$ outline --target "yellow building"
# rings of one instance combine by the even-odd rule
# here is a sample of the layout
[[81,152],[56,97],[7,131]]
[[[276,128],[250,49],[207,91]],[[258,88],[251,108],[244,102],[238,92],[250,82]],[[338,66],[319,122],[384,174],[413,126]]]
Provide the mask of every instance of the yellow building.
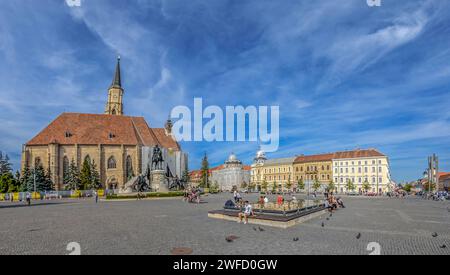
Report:
[[272,191],[274,184],[276,188],[279,191],[288,189],[286,186],[289,181],[294,186],[293,169],[293,163],[296,158],[286,158],[272,159],[268,160],[265,156],[264,152],[259,151],[256,156],[254,164],[251,167],[251,183],[255,186],[257,190],[264,190],[264,182],[267,183],[267,189]]
[[170,158],[167,168],[171,174],[181,177],[187,157],[182,154],[180,146],[172,135],[171,122],[167,123],[165,128],[150,128],[143,117],[132,117],[123,115],[123,89],[121,85],[120,61],[118,61],[113,82],[109,90],[106,110],[106,114],[95,114],[63,113],[51,123],[42,131],[23,146],[21,165],[22,169],[26,167],[30,168],[41,166],[46,170],[50,170],[52,180],[57,191],[64,188],[64,176],[67,172],[72,161],[80,168],[85,160],[96,164],[103,187],[110,189],[120,189],[131,177],[141,174],[145,168],[148,161],[148,151],[157,145],[167,153],[166,160]]
[[294,162],[293,166],[294,170],[294,177],[296,184],[299,180],[306,181],[313,181],[317,180],[323,185],[329,184],[332,179],[332,175],[333,171],[332,168],[332,164],[333,154],[320,154],[322,155],[301,156],[297,157]]

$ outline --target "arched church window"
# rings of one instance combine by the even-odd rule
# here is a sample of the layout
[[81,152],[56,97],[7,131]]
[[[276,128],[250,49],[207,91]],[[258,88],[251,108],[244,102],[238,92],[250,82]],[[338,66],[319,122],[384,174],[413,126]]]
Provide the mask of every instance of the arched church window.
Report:
[[127,156],[126,161],[126,178],[129,180],[134,177],[133,168],[132,160],[131,156]]
[[69,160],[66,155],[65,157],[64,155],[63,162],[63,177],[65,178],[67,175],[69,171],[69,164],[70,166]]
[[35,167],[39,167],[42,166],[41,158],[40,157],[36,157],[35,160]]
[[91,159],[89,155],[87,155],[84,160],[84,161],[89,163],[90,164],[91,163]]
[[108,169],[116,169],[116,161],[114,157],[112,155],[108,160]]

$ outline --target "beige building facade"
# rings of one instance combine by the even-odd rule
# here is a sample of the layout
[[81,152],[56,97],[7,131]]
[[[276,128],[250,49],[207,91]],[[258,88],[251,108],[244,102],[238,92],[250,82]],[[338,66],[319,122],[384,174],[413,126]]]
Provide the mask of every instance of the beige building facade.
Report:
[[288,158],[270,159],[268,160],[265,156],[264,152],[259,151],[251,168],[250,178],[252,183],[256,188],[258,190],[264,190],[263,186],[264,182],[267,183],[267,189],[272,190],[274,185],[277,190],[286,190],[289,182],[293,185],[294,184],[293,169],[293,165],[295,158]]
[[322,154],[324,155],[301,156],[297,157],[294,162],[293,166],[294,170],[294,177],[296,182],[299,182],[299,180],[306,181],[313,181],[318,180],[322,184],[328,184],[332,179],[332,162],[333,154]]
[[376,193],[385,193],[392,190],[392,184],[389,161],[388,157],[375,149],[369,149],[367,150],[358,150],[343,152],[338,152],[334,154],[333,161],[333,176],[336,187],[340,193],[351,192],[347,187],[347,182],[350,181],[354,184],[356,192],[361,193],[365,192],[363,185],[367,181],[370,186],[369,192]]

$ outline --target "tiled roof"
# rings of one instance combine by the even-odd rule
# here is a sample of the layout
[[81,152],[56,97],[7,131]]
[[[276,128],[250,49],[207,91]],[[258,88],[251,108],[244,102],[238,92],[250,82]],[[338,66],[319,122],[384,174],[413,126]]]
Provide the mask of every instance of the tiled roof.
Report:
[[270,159],[266,160],[264,163],[265,166],[271,165],[275,165],[292,164],[295,160],[296,158],[294,157],[290,157],[292,158],[288,158]]
[[439,180],[444,180],[450,178],[450,172],[439,172],[438,174]]
[[311,155],[309,156],[300,156],[295,159],[294,163],[302,163],[317,162],[330,161],[333,159],[334,155],[334,154],[330,153],[332,154]]
[[172,148],[179,150],[178,144],[170,137],[165,135],[161,135],[161,131],[157,130],[156,133],[148,125],[143,117],[118,116],[98,114],[63,113],[36,136],[25,145],[29,146],[44,145],[55,143],[62,145],[72,145],[76,144],[85,145],[134,145],[153,146],[157,144],[165,148]]
[[375,149],[368,149],[366,150],[356,150],[350,151],[338,152],[334,153],[333,158],[334,159],[347,159],[358,158],[377,157],[382,157],[386,156]]

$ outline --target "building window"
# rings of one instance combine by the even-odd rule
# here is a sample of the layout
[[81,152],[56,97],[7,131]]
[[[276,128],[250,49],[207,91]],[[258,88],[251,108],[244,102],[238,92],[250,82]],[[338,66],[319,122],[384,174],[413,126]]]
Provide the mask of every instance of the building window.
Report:
[[108,169],[116,169],[116,161],[114,157],[112,155],[108,160]]
[[382,184],[383,182],[383,180],[381,176],[379,179],[379,183]]
[[376,168],[374,167],[372,167],[372,173],[375,173],[376,172]]
[[382,173],[382,167],[379,167],[379,173]]
[[90,156],[88,155],[87,155],[84,160],[84,162],[86,162],[90,164],[91,162]]
[[67,174],[68,175],[70,163],[69,164],[69,160],[66,155],[65,157],[64,155],[63,162],[63,178],[66,178]]
[[41,158],[37,157],[36,156],[34,163],[34,164],[36,168],[42,166]]
[[368,173],[368,167],[365,167],[364,171],[366,172],[364,173]]
[[129,180],[134,177],[133,167],[132,163],[132,159],[131,156],[128,156],[126,160],[126,178]]

